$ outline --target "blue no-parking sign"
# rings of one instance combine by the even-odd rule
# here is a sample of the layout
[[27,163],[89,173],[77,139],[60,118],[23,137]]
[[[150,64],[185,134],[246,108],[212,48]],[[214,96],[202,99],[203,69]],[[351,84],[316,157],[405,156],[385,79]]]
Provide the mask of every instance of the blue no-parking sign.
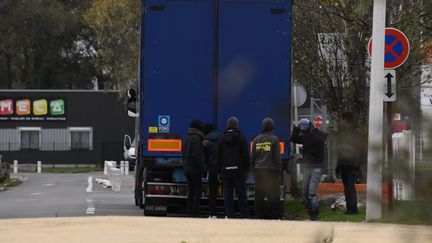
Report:
[[[394,28],[385,28],[385,52],[384,69],[394,69],[402,65],[407,59],[409,55],[410,49],[409,41],[405,34],[399,30]],[[372,54],[372,37],[369,42],[368,48],[370,57]]]

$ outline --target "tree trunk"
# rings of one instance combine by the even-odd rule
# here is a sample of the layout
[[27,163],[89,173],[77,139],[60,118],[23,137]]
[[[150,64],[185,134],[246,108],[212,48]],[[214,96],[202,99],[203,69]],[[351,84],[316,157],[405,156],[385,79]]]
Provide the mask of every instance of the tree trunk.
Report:
[[12,80],[11,63],[11,56],[8,54],[6,54],[7,70],[7,81],[8,79],[7,89],[12,89],[12,85],[13,81]]

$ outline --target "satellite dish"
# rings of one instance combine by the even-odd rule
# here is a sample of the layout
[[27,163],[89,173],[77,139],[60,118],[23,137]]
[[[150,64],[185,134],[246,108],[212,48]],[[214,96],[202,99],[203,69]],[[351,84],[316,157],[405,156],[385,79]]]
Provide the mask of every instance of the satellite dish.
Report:
[[303,105],[306,101],[307,97],[307,94],[305,88],[301,85],[295,85],[293,86],[292,99],[292,105],[295,106],[294,97],[294,90],[295,88],[297,100],[296,101],[297,107],[299,107]]

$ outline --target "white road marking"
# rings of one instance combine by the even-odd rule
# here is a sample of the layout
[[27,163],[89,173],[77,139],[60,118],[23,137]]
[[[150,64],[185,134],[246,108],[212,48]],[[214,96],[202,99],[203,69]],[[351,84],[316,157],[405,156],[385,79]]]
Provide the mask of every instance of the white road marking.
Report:
[[88,177],[88,185],[86,191],[88,192],[92,192],[92,185],[93,187],[92,182],[92,177],[90,177],[92,176]]
[[39,195],[43,195],[44,193],[37,192],[35,193],[34,193],[29,194],[35,196]]
[[44,184],[44,186],[55,186],[55,184]]
[[95,214],[95,210],[96,211],[93,199],[86,199],[87,205],[86,214]]

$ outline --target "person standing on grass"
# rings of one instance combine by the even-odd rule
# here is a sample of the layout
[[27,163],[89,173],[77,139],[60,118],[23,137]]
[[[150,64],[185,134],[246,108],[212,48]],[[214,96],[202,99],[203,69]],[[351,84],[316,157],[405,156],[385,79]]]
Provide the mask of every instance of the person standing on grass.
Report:
[[[280,199],[280,187],[282,170],[282,166],[280,154],[280,139],[273,134],[275,127],[273,120],[269,118],[265,118],[262,122],[262,133],[253,140],[252,149],[252,154],[251,167],[253,170],[255,182],[255,217],[262,219],[280,219],[282,216],[282,211]],[[265,197],[267,197],[268,207],[265,206]]]
[[327,136],[327,134],[312,126],[310,121],[307,119],[301,119],[298,124],[295,124],[291,136],[291,142],[301,144],[303,145],[302,151],[304,164],[302,192],[303,196],[303,202],[307,209],[311,220],[318,220],[320,216],[319,211],[319,206],[317,196],[317,191],[324,165],[325,143]]
[[357,199],[357,194],[355,186],[355,183],[359,175],[361,162],[362,163],[367,159],[367,151],[366,140],[363,134],[355,125],[353,112],[346,111],[342,113],[339,123],[339,130],[337,134],[337,154],[336,175],[339,179],[341,177],[343,183],[347,209],[345,214],[358,214]]
[[201,195],[202,197],[202,174],[207,171],[207,165],[205,159],[203,142],[204,138],[203,129],[204,131],[204,125],[201,121],[197,120],[192,120],[187,136],[184,142],[183,149],[183,154],[184,170],[187,180],[188,190],[187,207],[187,211],[189,215],[196,218],[199,214]]
[[218,165],[220,172],[220,176],[223,182],[226,217],[230,218],[234,218],[234,201],[233,196],[234,188],[238,199],[240,211],[240,218],[248,218],[249,214],[245,182],[249,171],[249,157],[246,140],[245,138],[239,130],[239,120],[235,117],[229,117],[227,124],[227,128],[220,140],[218,148]]

